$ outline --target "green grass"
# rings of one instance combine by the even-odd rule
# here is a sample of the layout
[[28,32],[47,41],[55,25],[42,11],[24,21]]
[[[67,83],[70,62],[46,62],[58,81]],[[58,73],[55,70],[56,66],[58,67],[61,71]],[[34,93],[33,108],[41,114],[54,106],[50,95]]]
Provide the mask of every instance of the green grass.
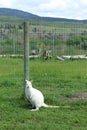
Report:
[[33,79],[33,86],[38,89],[42,91],[45,97],[45,101],[47,104],[56,105],[69,105],[72,107],[70,108],[58,108],[60,109],[42,108],[36,112],[31,112],[30,109],[31,108],[30,103],[29,103],[23,99],[23,89],[24,91],[23,84],[23,59],[18,59],[0,58],[0,130],[20,130],[18,129],[25,130],[87,130],[87,101],[71,101],[67,100],[67,97],[69,97],[74,94],[79,92],[83,92],[87,91],[87,61],[85,60],[68,61],[60,62],[62,61],[57,61],[51,60],[53,61],[30,60],[30,79]]

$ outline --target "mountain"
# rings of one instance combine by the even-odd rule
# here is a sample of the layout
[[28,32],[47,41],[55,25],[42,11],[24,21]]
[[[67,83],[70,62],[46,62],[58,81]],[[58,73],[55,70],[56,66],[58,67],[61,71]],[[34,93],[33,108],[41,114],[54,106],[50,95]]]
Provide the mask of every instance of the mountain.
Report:
[[21,18],[26,19],[38,19],[39,17],[39,16],[26,12],[20,10],[14,9],[4,8],[0,8],[0,16],[8,16]]
[[5,8],[0,8],[0,16],[4,16],[8,17],[8,16],[20,18],[25,19],[39,20],[47,21],[52,22],[74,22],[83,23],[87,23],[87,20],[81,20],[71,19],[63,18],[59,18],[45,17],[41,17],[37,15],[23,11],[15,9]]

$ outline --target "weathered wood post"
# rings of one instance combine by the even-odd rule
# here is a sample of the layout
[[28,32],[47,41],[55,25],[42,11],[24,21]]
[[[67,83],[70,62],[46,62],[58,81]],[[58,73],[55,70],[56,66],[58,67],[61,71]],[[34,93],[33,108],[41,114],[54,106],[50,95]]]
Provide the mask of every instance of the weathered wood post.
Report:
[[29,80],[29,22],[24,22],[24,94],[25,96],[25,92],[26,80]]
[[52,38],[52,53],[54,57],[54,33],[53,31]]

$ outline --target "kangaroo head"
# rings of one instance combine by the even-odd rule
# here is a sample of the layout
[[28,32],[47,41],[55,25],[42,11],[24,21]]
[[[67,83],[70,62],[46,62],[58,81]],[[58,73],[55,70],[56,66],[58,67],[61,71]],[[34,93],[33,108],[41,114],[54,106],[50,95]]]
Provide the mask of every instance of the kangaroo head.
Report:
[[28,88],[32,88],[32,81],[30,81],[26,80],[26,87]]

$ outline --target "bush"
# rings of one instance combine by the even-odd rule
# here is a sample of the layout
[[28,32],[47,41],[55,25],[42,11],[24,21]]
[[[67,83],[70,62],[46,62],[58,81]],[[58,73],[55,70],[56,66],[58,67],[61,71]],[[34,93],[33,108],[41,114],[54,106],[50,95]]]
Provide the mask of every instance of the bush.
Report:
[[72,36],[68,38],[70,39],[67,40],[67,45],[70,45],[75,46],[73,45],[77,46],[80,45],[81,39],[80,37],[76,36]]
[[86,50],[87,48],[87,36],[73,36],[69,37],[70,38],[66,41],[67,45],[68,45],[71,46],[69,45],[76,46],[77,46],[82,49]]

